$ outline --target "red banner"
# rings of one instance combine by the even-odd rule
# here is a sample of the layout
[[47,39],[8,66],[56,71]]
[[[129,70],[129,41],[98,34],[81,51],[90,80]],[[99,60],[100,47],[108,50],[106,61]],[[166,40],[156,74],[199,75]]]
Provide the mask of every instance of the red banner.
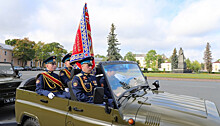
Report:
[[[71,56],[70,63],[76,63],[79,68],[81,69],[81,64],[77,62],[83,59],[91,56],[94,57],[93,47],[91,35],[91,29],[90,24],[88,11],[86,2],[85,5],[83,9],[83,12],[79,25],[76,35],[75,42],[73,46],[73,51]],[[93,69],[95,66],[95,60],[93,60]]]

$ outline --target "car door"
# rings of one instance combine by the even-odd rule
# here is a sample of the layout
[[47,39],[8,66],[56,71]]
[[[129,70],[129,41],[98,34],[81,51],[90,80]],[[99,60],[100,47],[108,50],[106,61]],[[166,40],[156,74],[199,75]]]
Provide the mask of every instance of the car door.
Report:
[[76,101],[70,100],[69,103],[69,111],[67,115],[66,124],[68,126],[78,126],[91,125],[89,126],[96,125],[94,126],[101,125],[111,125],[112,123],[112,112],[109,114],[108,115],[105,111],[105,106],[97,104],[88,103]]
[[68,111],[68,101],[70,100],[63,98],[55,97],[52,99],[50,99],[44,96],[39,96],[41,97],[39,102],[40,102],[41,105],[38,107],[40,107],[42,112],[40,117],[38,117],[41,125],[44,126],[64,126],[65,124],[66,115]]

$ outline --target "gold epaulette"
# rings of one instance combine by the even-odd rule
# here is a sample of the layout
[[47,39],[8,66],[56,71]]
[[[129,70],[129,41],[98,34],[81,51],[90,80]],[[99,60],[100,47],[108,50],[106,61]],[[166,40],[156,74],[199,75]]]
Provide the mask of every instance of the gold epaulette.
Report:
[[84,74],[80,73],[75,76],[79,77],[83,75]]

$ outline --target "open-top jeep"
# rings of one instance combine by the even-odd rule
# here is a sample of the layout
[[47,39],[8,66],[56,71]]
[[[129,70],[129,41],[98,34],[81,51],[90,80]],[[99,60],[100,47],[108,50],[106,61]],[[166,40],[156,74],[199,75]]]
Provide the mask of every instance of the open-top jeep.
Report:
[[[130,125],[165,126],[220,126],[220,120],[218,111],[214,103],[203,99],[189,96],[172,94],[161,91],[158,91],[159,85],[158,80],[153,83],[154,87],[150,88],[137,63],[124,61],[110,61],[106,62],[101,62],[96,72],[97,83],[103,75],[104,76],[113,100],[113,103],[107,103],[107,100],[104,94],[104,90],[101,86],[94,90],[94,103],[79,102],[76,98],[71,90],[71,99],[67,99],[56,97],[52,100],[47,97],[39,95],[35,92],[35,77],[22,82],[22,84],[17,88],[15,110],[17,123],[23,125],[61,126],[64,125],[68,126],[101,125]],[[71,89],[72,84],[71,83],[67,86]],[[115,72],[109,76],[108,72]],[[116,79],[112,79],[113,75]]]
[[21,74],[17,71],[13,69],[13,65],[11,63],[7,62],[0,62],[0,106],[5,105],[10,103],[14,103],[15,99],[16,88],[19,86],[22,81],[23,80],[19,79],[21,76]]

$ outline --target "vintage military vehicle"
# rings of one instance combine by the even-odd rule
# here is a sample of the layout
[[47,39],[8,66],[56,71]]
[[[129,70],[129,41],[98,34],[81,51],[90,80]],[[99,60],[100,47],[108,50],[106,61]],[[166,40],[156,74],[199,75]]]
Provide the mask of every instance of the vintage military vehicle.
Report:
[[5,62],[0,62],[0,106],[2,106],[10,103],[14,103],[15,99],[16,88],[19,86],[22,81],[21,78],[20,80],[21,75],[18,71],[14,70],[13,65],[11,63]]
[[[16,119],[17,123],[22,125],[60,126],[64,126],[105,125],[114,125],[159,126],[220,126],[220,119],[218,110],[213,102],[199,98],[188,96],[171,94],[158,90],[159,86],[159,81],[155,81],[153,85],[149,86],[146,79],[138,66],[135,62],[121,61],[100,62],[96,74],[97,82],[103,75],[107,82],[109,92],[110,92],[114,103],[109,103],[105,96],[103,87],[99,87],[94,90],[94,103],[78,102],[71,89],[71,99],[67,99],[56,97],[52,100],[44,96],[38,95],[35,91],[35,77],[22,82],[22,83],[17,89],[15,107]],[[69,88],[71,88],[71,84],[68,84]],[[113,77],[117,79],[112,79]]]

